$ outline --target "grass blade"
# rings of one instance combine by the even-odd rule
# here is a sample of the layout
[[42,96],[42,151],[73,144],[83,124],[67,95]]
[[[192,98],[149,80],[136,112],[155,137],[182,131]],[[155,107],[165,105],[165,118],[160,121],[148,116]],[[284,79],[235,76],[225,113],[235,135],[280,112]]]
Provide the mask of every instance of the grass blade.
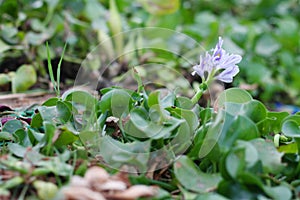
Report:
[[53,69],[51,62],[50,52],[48,44],[48,42],[46,42],[47,53],[48,67],[48,68],[50,79],[53,85],[55,91],[57,92],[57,86],[56,82],[54,78]]
[[61,65],[64,55],[66,49],[67,43],[65,43],[62,54],[60,60],[58,64],[57,73],[57,81],[56,79],[57,87],[57,95],[60,96],[60,86],[59,88],[60,83],[60,79]]

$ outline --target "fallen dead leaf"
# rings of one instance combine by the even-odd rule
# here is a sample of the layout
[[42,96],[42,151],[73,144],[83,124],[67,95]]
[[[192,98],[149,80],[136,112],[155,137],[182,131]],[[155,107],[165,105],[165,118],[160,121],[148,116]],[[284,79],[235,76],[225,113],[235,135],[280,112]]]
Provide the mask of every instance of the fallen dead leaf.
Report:
[[62,192],[64,196],[64,200],[106,200],[106,199],[101,193],[95,192],[92,190],[88,188],[84,187],[76,187],[72,186],[70,187],[64,188]]
[[61,193],[64,197],[63,200],[77,200],[81,199],[94,200],[100,200],[104,199],[111,200],[131,200],[136,199],[140,197],[149,197],[154,196],[157,192],[157,187],[154,186],[138,185],[131,186],[128,178],[128,174],[124,172],[118,173],[114,175],[110,176],[106,170],[102,168],[97,166],[93,166],[87,170],[84,177],[77,176],[73,176],[71,179],[70,184],[62,189]]
[[122,192],[118,192],[109,196],[109,198],[123,200],[132,200],[136,199],[140,197],[149,197],[154,196],[157,192],[157,187],[151,186],[139,185],[135,185]]
[[108,180],[107,182],[103,183],[96,183],[92,186],[98,191],[123,191],[127,188],[125,183],[121,181],[115,180]]
[[94,185],[96,182],[96,184],[106,182],[109,178],[110,177],[108,173],[102,168],[100,167],[95,166],[90,168],[89,168],[85,174],[84,178],[90,185]]

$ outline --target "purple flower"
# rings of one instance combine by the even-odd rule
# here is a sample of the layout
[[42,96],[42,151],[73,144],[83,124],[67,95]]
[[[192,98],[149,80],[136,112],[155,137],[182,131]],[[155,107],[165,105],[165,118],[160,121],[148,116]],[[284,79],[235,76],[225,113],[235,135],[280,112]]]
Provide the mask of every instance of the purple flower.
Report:
[[203,82],[209,82],[214,79],[216,79],[226,83],[229,83],[233,81],[233,77],[239,72],[239,67],[236,65],[241,61],[242,57],[240,55],[230,54],[225,51],[222,47],[223,41],[221,37],[219,37],[219,41],[214,49],[211,50],[212,53],[206,52],[205,56],[204,57],[200,56],[200,64],[193,67],[194,70],[193,75],[197,74],[201,77]]

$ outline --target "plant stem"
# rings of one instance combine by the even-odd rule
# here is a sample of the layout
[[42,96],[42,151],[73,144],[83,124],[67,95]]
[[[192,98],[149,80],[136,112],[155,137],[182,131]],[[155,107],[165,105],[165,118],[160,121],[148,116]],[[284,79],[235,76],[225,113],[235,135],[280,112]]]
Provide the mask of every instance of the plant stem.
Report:
[[199,89],[196,94],[195,94],[191,100],[194,105],[197,103],[202,96],[205,91],[206,91],[207,87],[207,83],[205,82],[203,83],[201,83],[199,87]]
[[199,92],[198,90],[197,92],[193,97],[191,100],[194,105],[197,103],[203,94],[204,91],[200,89],[199,88]]

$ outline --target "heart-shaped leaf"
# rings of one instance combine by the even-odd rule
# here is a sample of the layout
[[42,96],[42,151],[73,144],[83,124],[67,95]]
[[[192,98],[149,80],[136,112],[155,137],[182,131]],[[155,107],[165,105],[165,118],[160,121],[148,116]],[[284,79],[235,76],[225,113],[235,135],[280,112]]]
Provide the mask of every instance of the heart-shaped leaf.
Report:
[[26,65],[26,64],[19,67],[12,79],[12,89],[13,93],[15,93],[25,91],[27,90],[36,83],[37,79],[37,75],[35,70],[33,66],[31,65]]
[[204,173],[197,168],[192,160],[186,156],[181,156],[174,164],[174,172],[176,177],[181,185],[182,185],[187,189],[197,193],[206,193],[215,189],[219,183],[222,179],[220,175],[221,174],[212,174]]

